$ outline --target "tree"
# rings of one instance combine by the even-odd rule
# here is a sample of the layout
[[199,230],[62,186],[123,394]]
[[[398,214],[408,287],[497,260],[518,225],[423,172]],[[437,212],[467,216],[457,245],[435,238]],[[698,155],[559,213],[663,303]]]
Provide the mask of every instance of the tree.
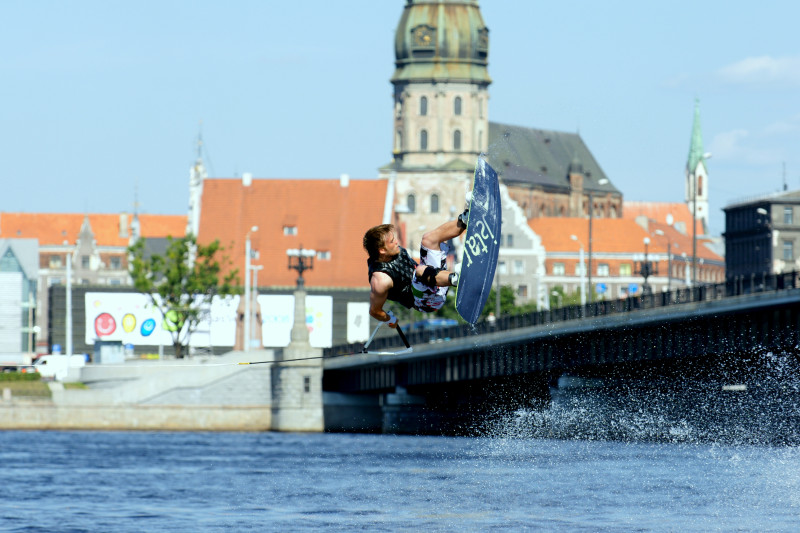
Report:
[[[496,294],[494,286],[491,288],[490,293],[481,314],[481,319],[485,320],[489,313],[491,312],[498,316],[503,315],[504,316],[518,314],[535,311],[537,307],[535,302],[530,302],[517,307],[516,302],[516,297],[513,287],[509,286],[501,286],[500,291],[500,315],[496,312]],[[452,318],[463,322],[455,308],[455,297],[456,291],[450,290],[445,304],[441,309],[436,312],[436,316],[444,318]]]
[[[203,307],[209,304],[215,295],[230,295],[239,293],[238,270],[232,270],[220,281],[221,266],[216,254],[224,252],[218,240],[206,245],[198,244],[193,234],[180,238],[168,237],[168,246],[164,256],[157,254],[145,255],[145,239],[141,238],[127,249],[131,256],[130,271],[136,290],[149,296],[152,304],[159,310],[171,335],[176,358],[183,358],[183,348],[188,345],[191,335],[196,329],[201,319]],[[232,263],[224,255],[221,260],[227,266]]]

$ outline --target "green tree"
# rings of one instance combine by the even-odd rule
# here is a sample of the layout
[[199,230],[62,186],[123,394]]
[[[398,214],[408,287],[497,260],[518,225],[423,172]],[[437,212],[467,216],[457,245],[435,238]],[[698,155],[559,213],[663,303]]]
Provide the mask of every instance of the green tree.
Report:
[[[500,293],[500,308],[502,316],[525,313],[537,310],[536,302],[530,302],[520,306],[516,305],[516,296],[513,287],[509,286],[501,286]],[[448,293],[446,304],[435,314],[440,317],[457,319],[462,322],[455,308],[455,297],[456,291],[450,290]],[[496,309],[497,305],[496,292],[494,286],[490,291],[489,296],[481,314],[481,319],[485,320],[489,313],[491,312],[498,316]]]
[[200,321],[204,306],[210,303],[214,295],[231,295],[240,293],[237,270],[232,270],[220,281],[221,261],[228,267],[231,263],[227,257],[216,258],[224,251],[217,240],[207,245],[198,244],[193,234],[179,238],[168,237],[169,242],[165,255],[153,254],[147,257],[145,253],[145,238],[140,239],[128,248],[131,257],[130,270],[136,290],[149,296],[152,304],[159,310],[171,335],[176,358],[183,358],[185,347]]

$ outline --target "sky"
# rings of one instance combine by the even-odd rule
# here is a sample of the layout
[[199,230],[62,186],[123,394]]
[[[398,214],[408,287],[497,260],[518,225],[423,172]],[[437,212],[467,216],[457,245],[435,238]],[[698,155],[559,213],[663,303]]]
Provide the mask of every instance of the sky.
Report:
[[[217,1],[187,0],[89,1],[3,0],[0,11],[0,212],[60,212],[186,214],[190,168],[197,156],[198,135],[203,135],[203,157],[211,177],[236,177],[248,171],[258,178],[377,178],[377,169],[391,160],[393,39],[406,0]],[[625,200],[682,202],[695,101],[699,100],[704,147],[712,156],[708,165],[712,235],[724,233],[723,206],[746,198],[800,188],[800,41],[795,37],[800,5],[796,0],[706,2],[679,0],[667,2],[599,1],[481,0],[481,12],[490,32],[490,121],[527,127],[579,133],[612,183],[623,192]]]

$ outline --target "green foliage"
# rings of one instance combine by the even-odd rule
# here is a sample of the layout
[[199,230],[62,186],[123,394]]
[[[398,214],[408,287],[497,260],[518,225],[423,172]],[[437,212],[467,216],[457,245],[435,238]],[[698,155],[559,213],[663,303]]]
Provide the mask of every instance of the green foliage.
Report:
[[144,239],[140,239],[127,249],[131,255],[130,270],[136,290],[149,296],[153,305],[158,308],[171,334],[176,357],[183,358],[183,346],[188,344],[190,336],[200,322],[203,309],[215,295],[231,295],[240,293],[237,270],[230,270],[224,278],[220,279],[222,269],[221,260],[227,267],[232,262],[225,256],[218,260],[216,256],[224,251],[217,240],[207,245],[198,244],[193,234],[178,238],[168,237],[169,243],[165,256],[154,254],[145,258]]
[[[537,310],[535,302],[530,302],[521,306],[516,305],[516,296],[513,287],[509,286],[501,286],[500,293],[500,308],[502,316],[526,313]],[[464,323],[458,314],[455,308],[456,291],[451,289],[448,293],[447,300],[443,308],[435,313],[437,317],[457,319],[459,322]],[[498,316],[496,309],[497,305],[497,301],[495,288],[492,288],[489,296],[482,312],[480,320],[485,320],[490,312]]]
[[36,372],[2,372],[0,375],[0,382],[25,382],[40,381],[40,375]]

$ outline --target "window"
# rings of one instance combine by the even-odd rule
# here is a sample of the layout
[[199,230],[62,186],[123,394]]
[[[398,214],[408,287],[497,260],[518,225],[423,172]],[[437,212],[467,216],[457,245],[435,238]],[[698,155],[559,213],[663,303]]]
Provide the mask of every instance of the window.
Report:
[[331,255],[330,251],[318,251],[317,254],[317,259],[321,260],[328,261],[331,259]]
[[430,198],[430,212],[433,213],[438,213],[439,211],[439,198],[438,194],[432,194]]
[[81,267],[87,270],[90,266],[90,257],[85,255],[81,257]]
[[609,265],[604,263],[599,263],[597,269],[597,275],[600,276],[609,276]]
[[426,96],[422,96],[420,100],[420,115],[422,116],[427,116],[428,100]]
[[630,263],[622,263],[621,265],[620,263],[620,268],[619,275],[622,276],[630,276],[632,271]]
[[118,256],[114,256],[110,258],[110,268],[114,270],[120,270],[121,268],[122,260],[121,262],[121,257]]
[[428,134],[427,130],[422,129],[420,133],[420,149],[425,152],[428,148]]
[[407,199],[406,203],[408,210],[409,213],[415,213],[416,209],[416,199],[414,193],[407,195]]
[[506,244],[508,248],[513,247],[514,242],[513,235],[514,234],[507,234],[506,237]]
[[789,240],[783,240],[782,246],[783,254],[783,260],[790,261],[794,259],[793,245],[793,241]]
[[553,262],[553,266],[552,273],[554,275],[564,275],[565,273],[565,267],[564,263],[558,262],[554,263]]
[[109,280],[109,285],[116,286],[117,286],[121,285],[121,280],[117,278],[113,278]]
[[453,146],[454,150],[461,150],[461,134],[460,130],[455,130],[453,136]]
[[457,96],[454,101],[454,113],[457,117],[458,116],[462,114],[462,100],[460,96]]
[[789,224],[789,225],[793,224],[793,211],[792,207],[784,207],[784,224]]
[[310,376],[304,376],[303,381],[304,385],[304,393],[309,393],[311,389],[311,381]]
[[507,266],[505,261],[499,261],[498,264],[497,269],[498,273],[504,275],[508,273]]
[[515,260],[513,266],[513,273],[517,275],[521,275],[524,274],[524,262],[521,260]]
[[526,285],[519,285],[517,288],[517,296],[523,298],[527,298],[528,296],[528,286]]
[[283,226],[283,231],[284,235],[288,236],[292,236],[297,235],[297,227],[295,226]]
[[403,150],[403,142],[402,131],[398,129],[396,133],[396,148],[399,152]]
[[59,255],[50,255],[49,260],[49,267],[52,268],[61,268],[62,266],[62,257]]

